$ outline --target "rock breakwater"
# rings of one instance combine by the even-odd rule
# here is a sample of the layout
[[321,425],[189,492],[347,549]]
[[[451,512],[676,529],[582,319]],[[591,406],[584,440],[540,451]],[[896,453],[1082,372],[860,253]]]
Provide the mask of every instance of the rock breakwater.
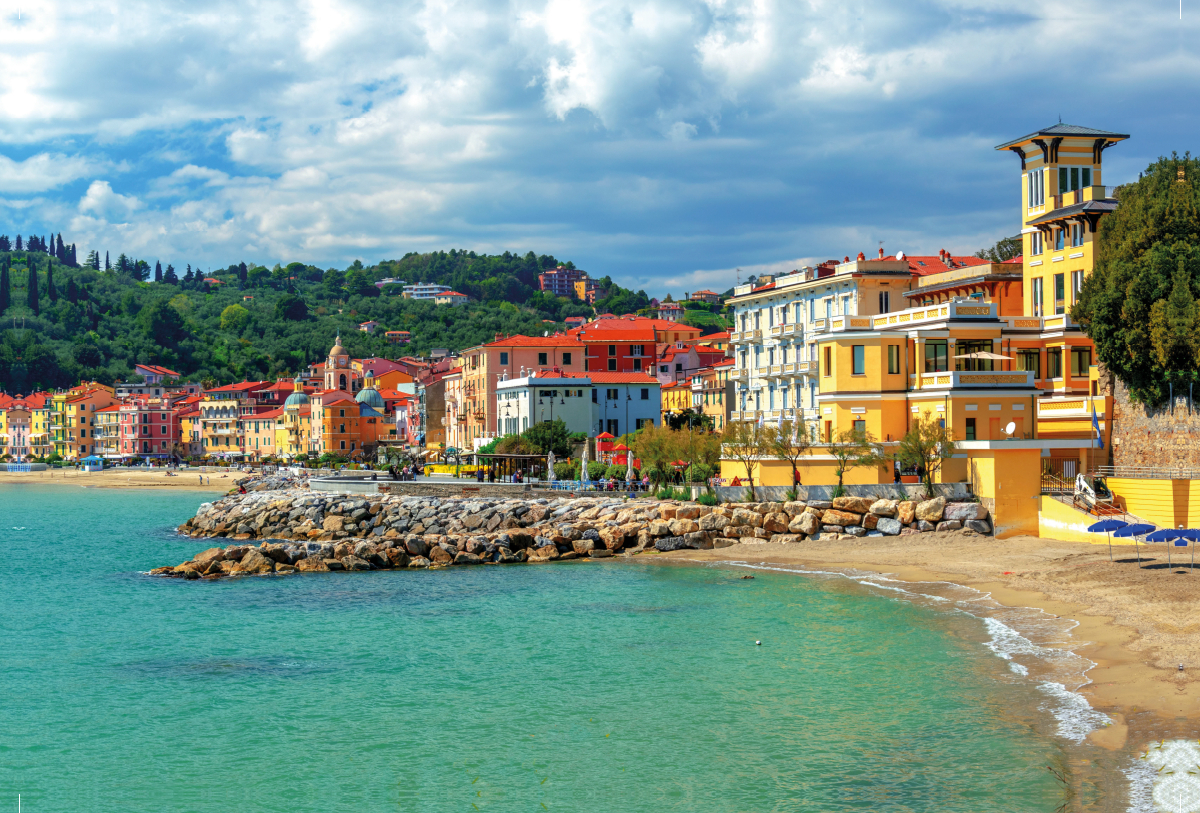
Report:
[[492,563],[546,562],[639,553],[649,550],[707,549],[756,542],[798,543],[810,538],[879,536],[953,530],[984,534],[992,532],[985,508],[977,503],[948,503],[942,498],[921,502],[844,497],[829,501],[724,504],[716,507],[649,499],[496,499],[407,497],[387,495],[349,496],[290,490],[235,494],[205,505],[177,530],[195,538],[228,538],[233,544],[209,548],[180,565],[156,568],[151,574],[192,579],[212,579],[236,575],[435,567]]

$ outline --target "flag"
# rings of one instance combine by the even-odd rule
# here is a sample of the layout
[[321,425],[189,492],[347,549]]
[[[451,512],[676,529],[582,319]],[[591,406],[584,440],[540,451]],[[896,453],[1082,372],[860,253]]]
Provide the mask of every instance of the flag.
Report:
[[1092,410],[1093,414],[1092,419],[1092,424],[1096,434],[1096,440],[1099,448],[1103,449],[1104,447],[1102,436],[1097,414],[1095,409],[1094,400],[1092,403]]
[[757,422],[757,428],[761,430],[764,426],[764,416],[761,412]]

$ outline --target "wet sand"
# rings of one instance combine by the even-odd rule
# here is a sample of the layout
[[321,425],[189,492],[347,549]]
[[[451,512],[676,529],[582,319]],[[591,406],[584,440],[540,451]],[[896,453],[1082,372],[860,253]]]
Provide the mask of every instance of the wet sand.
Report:
[[173,476],[167,476],[166,470],[158,469],[147,471],[128,471],[112,469],[101,472],[83,472],[72,469],[52,469],[47,471],[26,473],[0,472],[0,485],[15,484],[59,485],[75,487],[126,488],[165,488],[222,493],[227,492],[238,478],[246,475],[235,472],[216,471],[204,473],[205,485],[199,482],[200,473],[186,470],[179,471]]
[[1115,750],[1166,737],[1193,737],[1200,724],[1200,568],[1189,571],[1190,549],[1176,548],[1171,555],[1175,566],[1168,568],[1166,545],[1141,546],[1142,566],[1138,565],[1134,545],[1114,545],[1110,563],[1108,546],[1020,536],[1003,540],[952,533],[935,533],[916,536],[874,538],[850,541],[821,541],[787,545],[765,543],[705,551],[683,551],[647,557],[665,563],[738,561],[829,569],[848,568],[885,574],[906,581],[948,581],[986,592],[1003,605],[1035,608],[1080,622],[1072,636],[1083,644],[1072,649],[1097,664],[1088,674],[1092,682],[1080,689],[1091,705],[1114,718],[1114,725],[1091,734],[1091,741]]

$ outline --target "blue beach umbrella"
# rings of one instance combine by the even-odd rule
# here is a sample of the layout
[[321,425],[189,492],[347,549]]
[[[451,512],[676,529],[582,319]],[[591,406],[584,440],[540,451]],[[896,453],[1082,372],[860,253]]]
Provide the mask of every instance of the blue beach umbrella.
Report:
[[1181,540],[1186,540],[1190,543],[1191,553],[1191,562],[1190,569],[1194,568],[1194,562],[1195,544],[1197,540],[1200,540],[1200,529],[1181,529],[1179,532]]
[[[1180,531],[1175,529],[1166,528],[1152,532],[1146,536],[1146,541],[1151,542],[1162,542],[1171,543],[1180,538]],[[1171,562],[1171,545],[1168,543],[1168,554],[1169,568],[1172,567]]]
[[1126,523],[1122,521],[1113,519],[1107,519],[1099,522],[1095,523],[1088,527],[1088,532],[1094,533],[1105,532],[1108,539],[1110,558],[1110,563],[1112,559],[1111,532],[1125,527]]
[[1113,537],[1118,538],[1133,538],[1137,552],[1139,567],[1140,565],[1140,547],[1138,543],[1137,537],[1151,532],[1155,529],[1152,524],[1138,523],[1124,526],[1113,532]]

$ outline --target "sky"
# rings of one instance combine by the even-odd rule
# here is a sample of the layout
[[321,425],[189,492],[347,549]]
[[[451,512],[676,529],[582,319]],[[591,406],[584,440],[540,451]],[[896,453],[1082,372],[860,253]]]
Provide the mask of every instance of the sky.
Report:
[[219,0],[0,0],[0,234],[61,233],[79,248],[209,269],[237,262],[342,267],[439,249],[548,254],[656,297],[706,287],[722,291],[744,278],[862,252],[969,253],[1018,232],[1019,161],[994,146],[1059,121],[1132,135],[1105,154],[1104,182],[1127,182],[1159,155],[1197,151],[1200,7],[1196,0],[1121,2],[901,0],[440,0],[379,2]]

